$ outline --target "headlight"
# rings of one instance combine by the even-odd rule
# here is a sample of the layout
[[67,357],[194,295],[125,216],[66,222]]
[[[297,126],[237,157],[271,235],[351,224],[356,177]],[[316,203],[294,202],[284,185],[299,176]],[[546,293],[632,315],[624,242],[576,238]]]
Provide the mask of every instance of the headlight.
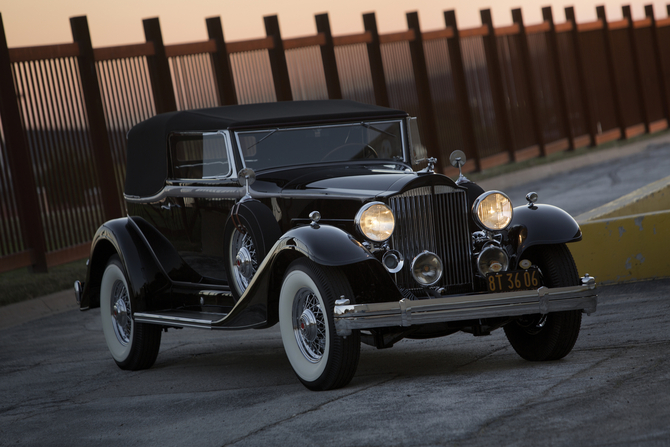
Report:
[[355,218],[356,226],[363,235],[370,240],[376,242],[383,242],[390,238],[393,232],[395,224],[395,220],[391,209],[383,203],[379,202],[372,202],[363,206],[358,212]]
[[513,213],[511,201],[505,194],[499,191],[489,191],[479,196],[475,201],[473,205],[473,212],[476,223],[482,228],[488,230],[504,230],[511,222]]

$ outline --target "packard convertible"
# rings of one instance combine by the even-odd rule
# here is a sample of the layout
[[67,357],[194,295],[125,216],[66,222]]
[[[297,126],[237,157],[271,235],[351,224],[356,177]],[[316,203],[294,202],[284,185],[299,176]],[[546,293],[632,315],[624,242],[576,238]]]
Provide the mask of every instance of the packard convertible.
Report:
[[[231,106],[160,114],[136,125],[128,134],[125,198],[128,216],[103,223],[93,238],[85,283],[75,282],[75,294],[81,310],[100,307],[104,337],[115,363],[122,369],[137,370],[152,367],[158,355],[162,330],[187,327],[228,330],[268,328],[278,323],[286,354],[299,380],[310,390],[326,390],[346,386],[357,372],[361,342],[385,349],[405,338],[442,337],[462,330],[480,337],[502,327],[513,349],[525,360],[541,361],[561,359],[571,351],[579,334],[582,314],[595,312],[597,301],[594,278],[580,277],[566,244],[581,240],[581,229],[572,217],[559,208],[537,203],[537,193],[528,193],[525,204],[515,207],[502,191],[485,191],[462,175],[456,181],[434,171],[436,160],[428,157],[420,141],[416,120],[403,111],[340,100],[285,102]],[[450,164],[459,168],[466,162],[463,152],[453,152]]]

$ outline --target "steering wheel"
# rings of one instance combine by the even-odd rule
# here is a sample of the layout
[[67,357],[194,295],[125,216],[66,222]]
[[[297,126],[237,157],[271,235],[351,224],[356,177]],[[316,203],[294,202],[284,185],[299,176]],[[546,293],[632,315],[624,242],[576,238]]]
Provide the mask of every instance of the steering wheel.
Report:
[[326,161],[332,158],[334,154],[344,151],[348,151],[352,153],[346,158],[351,159],[362,158],[360,159],[371,158],[379,158],[377,153],[375,149],[368,144],[363,147],[361,152],[361,147],[360,143],[349,143],[342,145],[335,148],[322,157],[321,161]]

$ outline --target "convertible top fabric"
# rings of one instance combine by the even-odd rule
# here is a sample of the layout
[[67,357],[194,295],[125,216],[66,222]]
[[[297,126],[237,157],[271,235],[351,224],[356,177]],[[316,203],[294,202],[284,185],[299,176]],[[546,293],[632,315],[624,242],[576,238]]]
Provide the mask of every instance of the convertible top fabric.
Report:
[[146,197],[154,195],[161,190],[167,177],[167,148],[169,135],[174,132],[204,131],[312,124],[388,118],[407,117],[407,112],[345,100],[318,100],[316,101],[298,101],[240,105],[172,112],[157,115],[134,126],[128,133],[127,166],[125,189],[126,194],[132,196]]

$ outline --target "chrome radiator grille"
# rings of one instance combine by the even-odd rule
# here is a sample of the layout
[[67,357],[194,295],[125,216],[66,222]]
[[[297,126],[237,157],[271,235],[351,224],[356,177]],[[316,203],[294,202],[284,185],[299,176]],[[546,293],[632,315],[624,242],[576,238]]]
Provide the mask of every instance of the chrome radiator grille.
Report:
[[405,258],[405,267],[395,275],[398,286],[408,289],[416,289],[418,285],[411,276],[410,265],[415,256],[425,250],[435,253],[442,259],[444,266],[444,274],[437,286],[454,286],[471,284],[473,280],[471,265],[470,235],[467,219],[467,201],[466,192],[446,185],[439,185],[416,188],[389,199],[389,205],[393,211],[396,219],[396,226],[391,241],[392,247],[401,252]]

